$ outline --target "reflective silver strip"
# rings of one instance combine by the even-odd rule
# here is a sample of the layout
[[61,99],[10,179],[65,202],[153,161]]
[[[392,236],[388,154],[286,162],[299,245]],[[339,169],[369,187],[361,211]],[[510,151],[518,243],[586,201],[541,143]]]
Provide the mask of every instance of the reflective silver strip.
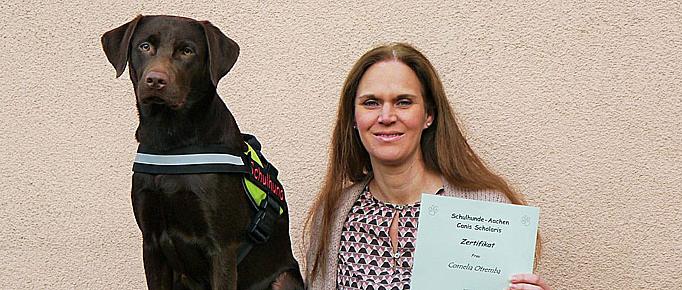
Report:
[[228,154],[194,154],[172,155],[158,155],[142,153],[137,153],[135,159],[135,163],[155,165],[189,165],[212,164],[219,164],[244,165],[243,161],[240,157]]

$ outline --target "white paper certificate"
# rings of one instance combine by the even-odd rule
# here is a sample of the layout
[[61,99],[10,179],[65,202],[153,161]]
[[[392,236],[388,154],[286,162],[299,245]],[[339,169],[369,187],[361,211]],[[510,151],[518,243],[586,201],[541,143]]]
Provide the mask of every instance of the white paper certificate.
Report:
[[416,290],[498,290],[508,288],[510,275],[518,273],[532,273],[539,214],[539,208],[532,207],[423,194],[419,219],[411,289]]

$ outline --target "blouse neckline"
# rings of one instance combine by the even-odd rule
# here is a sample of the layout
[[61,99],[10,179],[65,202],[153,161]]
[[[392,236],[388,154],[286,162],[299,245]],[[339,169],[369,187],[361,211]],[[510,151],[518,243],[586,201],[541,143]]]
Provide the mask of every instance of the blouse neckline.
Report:
[[[413,203],[405,204],[397,204],[385,201],[380,200],[373,195],[369,188],[369,181],[365,186],[362,194],[364,195],[373,202],[378,204],[388,206],[386,207],[401,209],[407,207],[417,207],[421,204],[421,200],[417,201]],[[444,187],[440,187],[435,193],[430,193],[428,194],[441,195],[444,191]]]

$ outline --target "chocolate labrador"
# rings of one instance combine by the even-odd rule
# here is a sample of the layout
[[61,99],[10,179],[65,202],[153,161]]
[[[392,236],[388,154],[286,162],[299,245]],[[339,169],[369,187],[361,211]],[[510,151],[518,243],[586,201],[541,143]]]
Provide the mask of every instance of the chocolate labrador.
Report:
[[[137,166],[166,169],[171,171],[156,171],[134,170],[132,181],[132,200],[135,217],[142,234],[144,268],[149,289],[303,289],[299,266],[292,254],[287,211],[282,192],[277,191],[277,182],[268,179],[277,175],[273,166],[268,176],[262,174],[270,168],[260,154],[253,158],[264,167],[255,167],[256,178],[267,179],[258,184],[265,201],[257,205],[248,193],[244,173],[221,171],[221,164],[213,164],[216,170],[196,170],[206,164],[199,160],[196,164],[182,163],[199,151],[218,147],[205,156],[237,156],[236,163],[247,151],[256,152],[259,144],[246,142],[231,113],[216,92],[217,83],[235,65],[239,52],[239,46],[209,22],[171,16],[139,16],[129,22],[102,35],[103,49],[110,63],[115,67],[117,77],[123,73],[127,64],[135,93],[139,124],[135,135],[139,144]],[[162,163],[177,157],[184,161],[164,167]],[[266,210],[269,204],[278,211],[279,215]],[[273,203],[271,196],[273,192],[282,200]],[[154,157],[148,163],[139,160]],[[255,164],[246,157],[245,163]],[[207,163],[221,163],[214,160]]]

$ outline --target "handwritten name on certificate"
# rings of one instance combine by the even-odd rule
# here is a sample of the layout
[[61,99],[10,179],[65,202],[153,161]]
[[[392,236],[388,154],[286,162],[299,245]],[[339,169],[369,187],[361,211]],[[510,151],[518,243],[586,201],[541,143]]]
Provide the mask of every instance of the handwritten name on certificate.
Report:
[[423,194],[422,199],[419,220],[411,286],[412,290],[474,290],[507,289],[511,275],[518,273],[532,273],[539,212],[539,208],[533,207],[464,199],[427,194]]

